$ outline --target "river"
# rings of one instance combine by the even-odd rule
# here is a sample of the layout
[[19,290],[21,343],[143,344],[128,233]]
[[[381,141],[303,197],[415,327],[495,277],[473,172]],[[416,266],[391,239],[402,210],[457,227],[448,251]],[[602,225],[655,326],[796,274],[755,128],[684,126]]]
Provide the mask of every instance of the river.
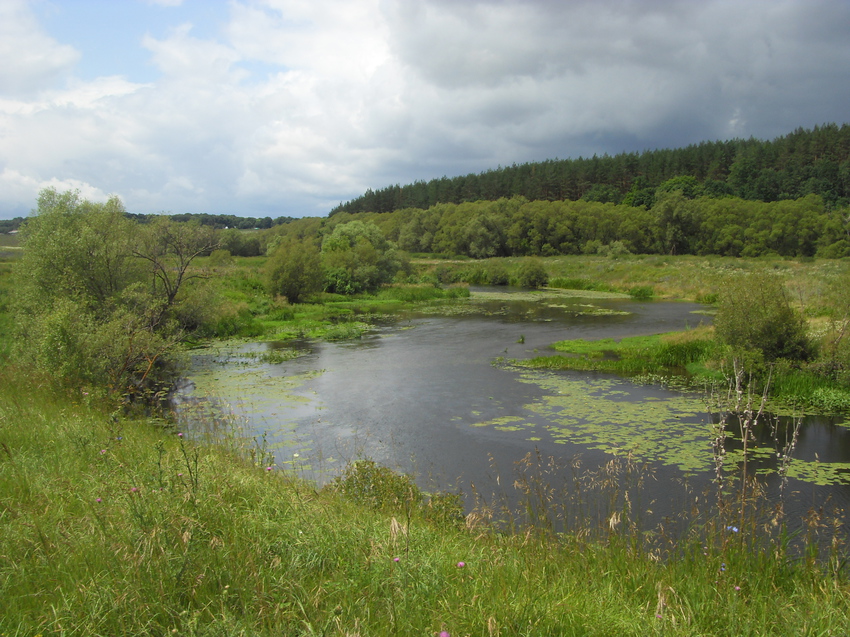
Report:
[[[511,496],[517,463],[530,452],[554,458],[562,481],[578,461],[582,471],[591,471],[629,453],[652,473],[644,500],[653,503],[653,519],[675,513],[685,492],[709,489],[714,474],[713,429],[716,419],[703,392],[686,393],[605,374],[532,371],[505,363],[554,352],[549,346],[558,340],[613,338],[681,330],[711,321],[701,306],[692,303],[640,302],[625,298],[545,297],[476,290],[472,300],[449,312],[412,312],[395,316],[358,340],[341,342],[243,343],[195,353],[176,402],[186,429],[202,428],[191,406],[218,404],[274,455],[274,466],[295,471],[321,484],[352,460],[365,457],[413,475],[424,489],[460,490],[472,507],[475,493],[487,499]],[[834,419],[810,418],[803,422],[784,493],[794,493],[799,513],[812,504],[850,505],[850,429]],[[774,442],[762,427],[750,470],[763,469],[769,488],[778,489]],[[300,354],[294,359],[268,362],[268,354],[295,348]],[[733,474],[738,468],[730,461],[726,469]],[[741,442],[729,439],[730,452]]]

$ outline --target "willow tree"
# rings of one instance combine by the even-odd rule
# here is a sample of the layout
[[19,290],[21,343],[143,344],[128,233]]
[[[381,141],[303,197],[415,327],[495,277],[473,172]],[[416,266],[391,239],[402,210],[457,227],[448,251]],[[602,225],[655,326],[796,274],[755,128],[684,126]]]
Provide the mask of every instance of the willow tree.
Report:
[[127,218],[122,203],[116,196],[101,204],[82,199],[78,192],[47,189],[39,194],[37,207],[21,228],[23,256],[15,267],[12,307],[17,355],[24,363],[69,386],[102,387],[112,393],[134,400],[141,395],[148,397],[163,389],[169,379],[171,347],[181,338],[180,322],[169,316],[186,281],[192,276],[187,269],[202,247],[210,245],[207,234],[192,227],[177,228],[169,222],[142,227]]
[[405,260],[392,243],[387,240],[376,225],[370,222],[353,221],[337,225],[331,234],[325,237],[322,244],[322,259],[326,280],[325,286],[328,291],[346,294],[375,290],[383,284],[392,281],[398,271],[406,267]]

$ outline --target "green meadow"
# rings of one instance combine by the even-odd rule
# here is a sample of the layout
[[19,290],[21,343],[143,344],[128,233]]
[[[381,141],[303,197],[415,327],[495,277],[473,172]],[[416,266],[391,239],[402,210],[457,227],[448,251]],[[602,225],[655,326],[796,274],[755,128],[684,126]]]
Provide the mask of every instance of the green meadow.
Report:
[[[762,532],[756,498],[690,512],[683,538],[646,534],[635,526],[622,496],[639,487],[640,470],[626,462],[612,462],[603,473],[577,479],[587,501],[573,494],[569,502],[556,491],[552,466],[531,457],[516,479],[524,501],[518,510],[482,506],[464,519],[451,495],[422,494],[409,479],[364,461],[352,465],[336,483],[322,490],[270,465],[261,446],[240,436],[237,425],[226,443],[215,445],[188,438],[163,421],[124,418],[91,403],[85,394],[57,395],[34,379],[24,382],[8,367],[0,385],[0,494],[3,522],[0,538],[0,635],[435,635],[443,631],[458,635],[840,635],[850,630],[850,591],[843,562],[844,544],[832,517],[815,512],[807,522],[803,552],[789,551],[790,537]],[[596,513],[563,534],[552,530],[567,505]],[[617,504],[601,512],[591,504],[599,499]]]
[[[246,436],[237,421],[209,413],[210,426],[230,433],[217,443],[178,430],[168,414],[116,399],[88,377],[60,384],[49,368],[20,359],[11,321],[13,255],[0,261],[0,635],[328,635],[351,636],[388,635],[840,635],[850,633],[850,586],[842,512],[818,507],[794,522],[764,500],[755,481],[726,465],[712,489],[696,498],[670,526],[641,527],[640,484],[652,477],[632,457],[615,457],[599,471],[557,466],[531,454],[500,481],[515,498],[484,502],[465,512],[456,493],[422,493],[413,480],[363,459],[349,465],[335,481],[321,489],[272,462],[263,442]],[[481,267],[514,280],[535,274],[521,258],[483,260],[414,258],[402,281],[358,294],[320,292],[295,305],[267,291],[265,257],[217,259],[202,255],[187,269],[196,306],[174,304],[181,318],[197,322],[190,339],[172,347],[198,346],[215,339],[355,338],[376,319],[406,308],[448,313],[465,304]],[[846,261],[640,256],[539,258],[550,287],[654,298],[718,301],[721,282],[768,269],[796,291],[793,301],[820,347],[805,364],[774,363],[786,385],[802,396],[833,396],[838,410],[846,387],[839,375],[815,388],[815,363],[844,355],[833,339],[843,316],[827,292],[848,273]],[[690,332],[614,343],[561,343],[559,356],[530,363],[542,367],[594,369],[632,374],[727,378],[726,355],[709,328],[696,325]],[[61,323],[64,343],[72,343],[73,317]],[[709,433],[722,443],[722,428]]]

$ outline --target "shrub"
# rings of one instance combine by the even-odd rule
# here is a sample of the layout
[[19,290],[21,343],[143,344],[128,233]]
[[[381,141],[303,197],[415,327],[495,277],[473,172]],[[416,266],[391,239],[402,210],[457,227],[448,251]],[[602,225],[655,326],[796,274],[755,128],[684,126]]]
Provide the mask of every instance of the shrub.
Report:
[[811,346],[808,340],[803,317],[791,304],[783,283],[777,276],[762,271],[727,279],[720,293],[718,309],[714,324],[718,338],[738,351],[755,349],[768,361],[784,358],[792,360],[805,360],[811,356]]
[[395,245],[387,241],[377,226],[371,222],[353,221],[337,225],[330,235],[325,236],[322,245],[322,261],[327,273],[325,287],[327,291],[346,294],[377,290],[382,284],[391,282],[399,272],[409,272],[409,265],[406,257],[396,249]]
[[633,299],[640,300],[647,300],[653,298],[655,294],[653,286],[636,286],[629,289],[629,294]]
[[422,501],[422,493],[409,476],[397,473],[369,459],[361,459],[347,465],[342,474],[331,481],[330,488],[355,502],[367,505],[378,510],[405,510],[411,505],[419,506]]
[[537,288],[546,286],[548,280],[548,276],[541,262],[537,260],[528,260],[520,265],[517,276],[517,281],[520,286],[524,287]]
[[493,286],[505,286],[509,284],[509,275],[506,269],[498,263],[493,263],[488,266],[489,284]]
[[820,387],[815,389],[811,396],[811,402],[813,406],[827,413],[842,412],[850,411],[850,391],[843,389],[828,387]]
[[218,249],[212,251],[209,258],[209,264],[214,267],[218,267],[230,265],[234,262],[230,251],[226,249]]

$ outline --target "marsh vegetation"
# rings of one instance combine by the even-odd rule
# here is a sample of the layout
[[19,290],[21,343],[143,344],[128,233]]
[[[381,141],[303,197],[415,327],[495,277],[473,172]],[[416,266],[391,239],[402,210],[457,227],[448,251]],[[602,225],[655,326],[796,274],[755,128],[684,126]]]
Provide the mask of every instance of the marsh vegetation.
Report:
[[[389,218],[299,220],[252,235],[262,255],[243,258],[223,247],[232,237],[168,219],[148,225],[127,217],[117,201],[94,205],[71,194],[47,191],[21,233],[23,249],[0,256],[0,516],[0,633],[23,634],[450,634],[547,635],[841,634],[850,630],[850,591],[842,491],[846,496],[847,460],[811,451],[816,437],[833,453],[847,438],[843,417],[850,405],[848,263],[841,259],[636,255],[624,243],[603,242],[582,253],[470,259],[465,253],[405,255]],[[456,474],[435,475],[413,435],[446,439],[462,467],[480,464],[494,482],[460,489]],[[162,393],[191,368],[195,384],[191,424],[163,408]],[[229,387],[283,432],[256,429],[228,398]],[[357,356],[401,343],[409,349],[366,373]],[[346,403],[350,423],[310,393],[324,382]],[[399,414],[406,403],[444,422],[440,431]],[[307,440],[282,426],[303,416],[315,420]],[[486,248],[488,235],[469,225],[466,246]],[[466,365],[454,379],[445,373],[450,350]],[[829,425],[805,424],[799,416],[834,413]],[[671,505],[647,489],[658,482],[675,494]],[[344,358],[360,375],[333,377]],[[352,445],[318,449],[319,438]],[[359,437],[367,420],[384,429]],[[604,342],[608,325],[625,328]],[[770,415],[780,411],[794,417],[781,423]],[[820,490],[827,481],[837,488],[833,497]],[[404,467],[389,452],[415,460]]]

